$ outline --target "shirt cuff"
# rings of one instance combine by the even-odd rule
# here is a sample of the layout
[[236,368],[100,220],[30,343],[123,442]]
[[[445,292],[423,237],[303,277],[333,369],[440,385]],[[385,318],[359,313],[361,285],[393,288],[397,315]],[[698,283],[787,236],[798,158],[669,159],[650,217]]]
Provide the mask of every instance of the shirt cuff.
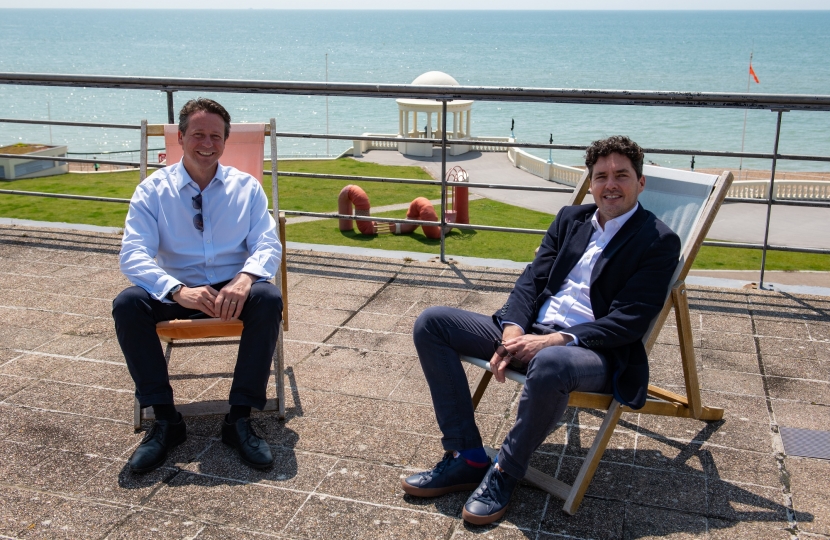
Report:
[[255,263],[247,262],[244,266],[240,271],[240,273],[245,273],[253,275],[259,277],[258,281],[268,280],[273,277],[260,265]]
[[575,335],[565,332],[560,331],[559,333],[568,336],[572,337],[572,341],[566,344],[566,346],[578,346],[578,339]]
[[151,291],[151,296],[164,303],[172,304],[177,302],[168,299],[167,296],[172,289],[178,285],[186,286],[185,284],[168,275],[160,279],[156,284],[156,291],[160,292]]
[[516,323],[511,321],[503,320],[500,317],[498,320],[500,324],[502,330],[504,330],[505,325],[512,325],[517,327],[521,330],[523,335],[525,333],[523,328],[519,325]]

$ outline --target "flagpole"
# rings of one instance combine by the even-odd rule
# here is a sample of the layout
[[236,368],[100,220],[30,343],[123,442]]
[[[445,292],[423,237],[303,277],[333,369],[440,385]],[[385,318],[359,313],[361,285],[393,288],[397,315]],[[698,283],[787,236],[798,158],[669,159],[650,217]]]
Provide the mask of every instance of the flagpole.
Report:
[[[745,116],[744,120],[742,138],[741,153],[744,153],[745,138],[747,119],[748,109],[745,109]],[[750,93],[751,74],[748,70],[747,93]],[[749,65],[751,70],[751,64],[754,52],[754,48],[750,55]],[[743,157],[740,157],[739,170],[740,172],[742,169],[742,163]]]

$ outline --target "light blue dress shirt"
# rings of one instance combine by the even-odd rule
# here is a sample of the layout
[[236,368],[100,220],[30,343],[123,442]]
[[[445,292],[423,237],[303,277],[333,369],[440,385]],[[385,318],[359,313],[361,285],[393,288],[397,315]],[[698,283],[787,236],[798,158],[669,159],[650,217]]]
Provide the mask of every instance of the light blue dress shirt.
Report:
[[[154,298],[163,301],[170,290],[178,284],[193,287],[227,281],[242,271],[265,279],[271,279],[277,270],[282,252],[275,230],[275,222],[268,209],[267,197],[257,179],[232,167],[217,166],[216,175],[202,192],[202,210],[194,209],[192,199],[201,192],[181,162],[159,170],[140,183],[132,197],[126,221],[120,256],[120,270],[134,284],[148,291]],[[193,218],[200,211],[203,217],[204,230],[200,231],[194,226]]]

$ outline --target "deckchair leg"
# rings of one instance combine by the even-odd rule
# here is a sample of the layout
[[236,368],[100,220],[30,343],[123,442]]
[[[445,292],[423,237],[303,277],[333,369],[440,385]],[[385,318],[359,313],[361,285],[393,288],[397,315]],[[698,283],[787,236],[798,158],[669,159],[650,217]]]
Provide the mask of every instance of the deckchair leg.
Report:
[[700,419],[702,411],[702,407],[694,348],[691,324],[689,311],[687,290],[684,282],[680,281],[672,289],[672,295],[675,308],[676,321],[686,390],[686,395],[692,418]]
[[491,371],[484,370],[480,378],[475,391],[472,397],[473,409],[476,410],[491,379],[493,375]]
[[283,336],[283,329],[281,323],[279,330],[277,343],[273,357],[273,362],[275,373],[275,381],[277,393],[277,408],[279,420],[285,420],[285,386]]
[[134,400],[134,429],[136,432],[140,430],[141,426],[141,412],[142,412],[140,404],[137,396]]
[[571,490],[562,509],[570,515],[574,515],[580,505],[594,475],[612,434],[622,414],[622,408],[619,402],[613,400],[608,410],[597,435],[572,486]]

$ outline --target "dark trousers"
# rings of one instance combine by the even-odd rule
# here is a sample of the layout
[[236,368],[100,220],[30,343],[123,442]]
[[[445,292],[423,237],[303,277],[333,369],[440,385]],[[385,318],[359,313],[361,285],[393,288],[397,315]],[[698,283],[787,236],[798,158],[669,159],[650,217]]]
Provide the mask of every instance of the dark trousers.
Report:
[[[442,443],[445,450],[464,450],[482,447],[482,440],[475,422],[473,406],[467,378],[459,354],[490,360],[494,352],[494,340],[502,338],[502,331],[489,316],[447,307],[433,307],[423,311],[414,325],[414,342],[431,394],[438,423],[443,435]],[[602,354],[579,346],[558,346],[544,348],[528,363],[527,380],[520,398],[516,421],[503,442],[498,457],[499,466],[516,479],[524,477],[532,454],[554,429],[566,410],[570,391],[605,392],[610,391],[610,372],[608,362]]]
[[[117,337],[131,375],[136,385],[136,395],[142,407],[175,403],[163,350],[155,328],[158,322],[176,319],[201,318],[205,316],[201,311],[185,308],[176,303],[164,303],[154,299],[148,292],[136,285],[123,290],[113,302],[113,313]],[[270,282],[258,282],[253,284],[240,316],[244,324],[229,399],[229,404],[248,406],[262,410],[266,403],[266,389],[274,350],[276,346],[283,305],[280,290]],[[227,282],[211,286],[219,291]]]

